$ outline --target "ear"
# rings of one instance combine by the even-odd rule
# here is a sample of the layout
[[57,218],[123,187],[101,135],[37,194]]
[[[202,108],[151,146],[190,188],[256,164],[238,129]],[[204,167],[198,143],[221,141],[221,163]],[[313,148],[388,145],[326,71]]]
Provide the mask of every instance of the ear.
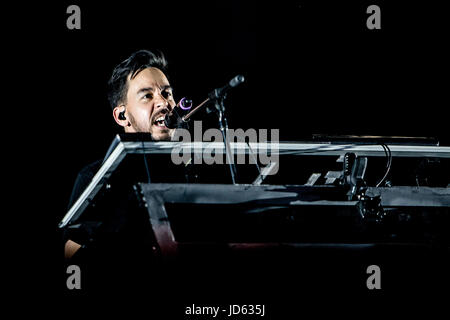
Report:
[[115,122],[119,125],[123,127],[125,127],[129,126],[129,122],[127,118],[126,113],[124,119],[119,116],[120,114],[121,113],[126,111],[126,109],[125,105],[119,105],[113,109],[113,115]]

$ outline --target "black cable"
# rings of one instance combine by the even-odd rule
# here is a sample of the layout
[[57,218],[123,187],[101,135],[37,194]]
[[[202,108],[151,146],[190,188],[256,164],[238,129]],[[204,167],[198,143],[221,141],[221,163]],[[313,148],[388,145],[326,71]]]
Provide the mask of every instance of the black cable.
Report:
[[249,154],[253,157],[255,164],[258,170],[259,174],[261,174],[261,170],[256,157],[255,156],[255,155],[251,147],[250,148],[250,144],[244,139],[245,143],[246,142],[250,152]]
[[386,171],[383,177],[376,185],[376,187],[379,187],[384,181],[387,177],[390,171],[392,162],[392,154],[390,148],[385,144],[381,144],[382,147],[385,152],[387,158]]
[[385,151],[385,153],[387,157],[386,171],[385,175],[384,175],[382,180],[380,181],[380,185],[382,184],[387,177],[389,173],[392,161],[392,158],[390,149],[387,144],[382,144],[382,146]]
[[254,161],[256,166],[259,173],[260,174],[261,174],[261,170],[256,157],[255,154],[250,145],[246,140],[245,138],[237,137],[240,141],[242,141],[247,144],[247,145],[249,149],[249,156],[251,156],[252,157]]

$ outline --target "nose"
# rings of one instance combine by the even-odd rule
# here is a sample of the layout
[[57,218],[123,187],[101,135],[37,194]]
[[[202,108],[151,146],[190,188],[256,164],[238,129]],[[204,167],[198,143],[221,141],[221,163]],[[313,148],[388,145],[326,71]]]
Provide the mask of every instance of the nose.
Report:
[[167,108],[170,112],[173,108],[169,102],[169,100],[163,96],[162,92],[158,92],[157,96],[153,99],[155,99],[155,109],[166,108]]

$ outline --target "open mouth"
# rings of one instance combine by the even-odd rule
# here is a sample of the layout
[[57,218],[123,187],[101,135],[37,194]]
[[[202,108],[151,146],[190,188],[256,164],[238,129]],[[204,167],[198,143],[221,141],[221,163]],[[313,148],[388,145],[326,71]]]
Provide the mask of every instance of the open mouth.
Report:
[[154,122],[154,126],[155,125],[159,127],[166,128],[164,120],[166,118],[163,116],[158,117]]

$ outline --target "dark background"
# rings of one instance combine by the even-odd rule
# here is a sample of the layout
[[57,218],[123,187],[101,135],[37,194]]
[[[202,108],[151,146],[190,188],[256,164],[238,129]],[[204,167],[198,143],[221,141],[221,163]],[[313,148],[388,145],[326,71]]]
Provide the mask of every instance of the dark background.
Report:
[[[383,1],[234,1],[135,1],[95,4],[86,1],[64,2],[48,6],[46,25],[49,31],[44,36],[53,45],[46,56],[51,80],[48,84],[48,113],[52,120],[52,131],[61,143],[48,158],[58,167],[58,174],[52,176],[59,187],[56,200],[60,209],[57,220],[63,215],[72,184],[79,169],[86,164],[102,157],[119,128],[114,123],[106,97],[106,84],[114,66],[139,49],[159,49],[165,53],[169,62],[169,77],[175,89],[176,101],[184,96],[191,97],[198,105],[212,89],[223,85],[237,74],[244,74],[247,81],[228,96],[227,107],[230,128],[279,128],[281,140],[308,140],[313,133],[330,134],[359,134],[437,137],[444,146],[449,143],[446,109],[449,100],[447,94],[449,65],[448,32],[444,9],[439,2]],[[66,7],[75,3],[81,7],[81,30],[67,30],[66,25]],[[366,9],[372,3],[381,7],[381,30],[368,30],[366,26]],[[206,114],[202,113],[196,117],[201,120]]]
[[[446,112],[448,105],[448,81],[449,61],[447,12],[440,1],[269,1],[231,1],[127,1],[111,2],[63,1],[54,4],[42,3],[22,8],[20,17],[8,26],[12,30],[31,20],[31,26],[22,37],[11,36],[14,42],[33,52],[21,65],[29,66],[24,78],[39,87],[38,94],[28,106],[33,120],[40,127],[38,143],[31,146],[40,177],[31,182],[42,195],[36,205],[54,228],[66,212],[68,199],[77,173],[84,165],[103,157],[115,134],[120,131],[113,121],[111,109],[106,99],[106,85],[114,67],[138,49],[158,49],[164,52],[169,62],[169,78],[174,87],[176,100],[186,96],[192,98],[195,104],[201,102],[212,89],[222,86],[237,74],[243,74],[247,81],[228,95],[227,108],[230,128],[279,128],[281,140],[309,140],[312,134],[357,134],[437,137],[442,145],[450,145]],[[367,30],[366,25],[366,7],[375,3],[381,7],[381,30]],[[81,30],[66,29],[67,7],[75,3],[81,7]]]

